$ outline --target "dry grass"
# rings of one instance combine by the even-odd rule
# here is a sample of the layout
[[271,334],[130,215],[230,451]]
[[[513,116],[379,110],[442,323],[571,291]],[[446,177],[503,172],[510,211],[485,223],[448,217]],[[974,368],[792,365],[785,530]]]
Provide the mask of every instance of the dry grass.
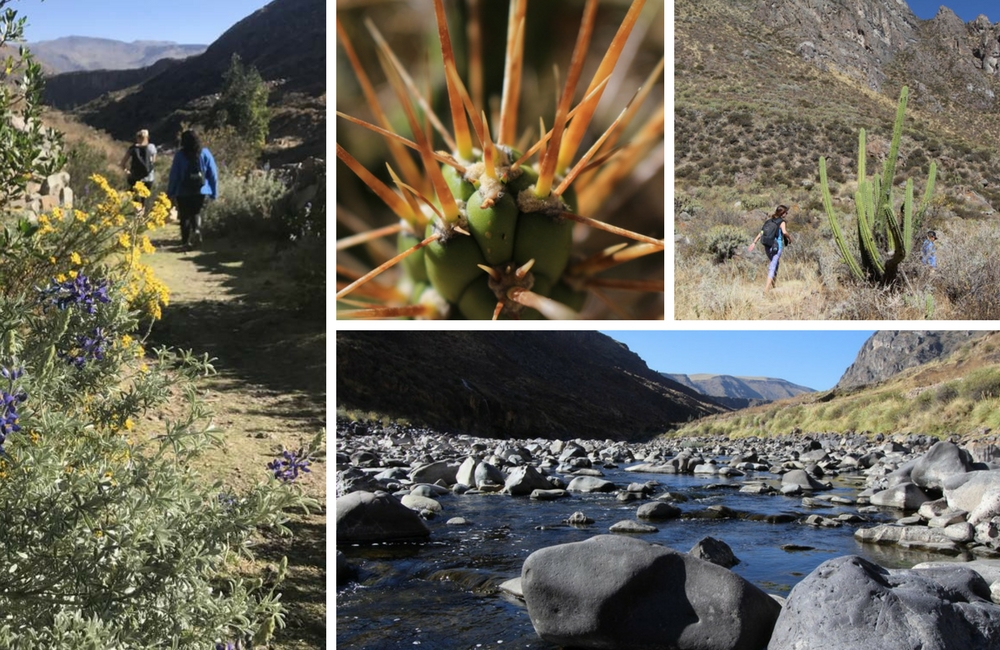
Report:
[[905,371],[883,383],[860,390],[836,390],[807,394],[766,405],[701,419],[670,434],[680,436],[724,435],[733,437],[783,435],[797,428],[804,432],[915,433],[943,437],[953,434],[978,437],[1000,425],[1000,335],[993,333],[968,343],[948,358]]

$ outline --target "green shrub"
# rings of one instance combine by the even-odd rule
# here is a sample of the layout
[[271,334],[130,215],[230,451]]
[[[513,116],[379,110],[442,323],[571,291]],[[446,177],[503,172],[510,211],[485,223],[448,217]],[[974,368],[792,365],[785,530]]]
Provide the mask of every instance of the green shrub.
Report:
[[959,390],[961,397],[977,402],[986,399],[995,399],[1000,397],[1000,372],[989,368],[985,368],[971,372],[962,381]]
[[255,171],[245,175],[220,174],[218,199],[207,203],[203,211],[203,229],[207,235],[222,236],[266,236],[277,237],[285,225],[272,217],[273,207],[286,190],[285,186],[274,172]]
[[748,245],[748,239],[744,231],[737,227],[729,225],[719,225],[710,229],[706,235],[706,249],[714,258],[717,263],[721,263],[734,257],[741,247]]

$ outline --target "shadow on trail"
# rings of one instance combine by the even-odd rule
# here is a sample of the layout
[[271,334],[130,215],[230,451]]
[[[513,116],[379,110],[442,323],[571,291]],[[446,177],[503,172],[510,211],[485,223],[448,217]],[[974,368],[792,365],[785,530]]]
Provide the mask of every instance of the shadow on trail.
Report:
[[253,242],[207,241],[198,250],[183,253],[175,238],[153,243],[163,252],[186,255],[210,281],[204,297],[171,304],[163,310],[162,320],[155,324],[150,338],[152,344],[192,350],[217,358],[216,368],[222,376],[245,381],[281,393],[306,393],[301,397],[321,413],[325,399],[325,310],[316,305],[307,311],[290,308],[286,293],[295,289],[275,268],[275,246],[273,242]]

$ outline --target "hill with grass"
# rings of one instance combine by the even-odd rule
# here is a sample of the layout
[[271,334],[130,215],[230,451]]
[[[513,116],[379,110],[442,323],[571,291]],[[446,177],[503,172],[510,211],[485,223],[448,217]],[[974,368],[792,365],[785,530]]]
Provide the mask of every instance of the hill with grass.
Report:
[[[993,225],[1000,202],[1000,157],[993,146],[1000,138],[1000,76],[997,69],[999,27],[983,17],[966,24],[945,7],[931,20],[919,20],[905,4],[862,0],[779,0],[765,4],[744,0],[678,0],[675,4],[675,166],[676,316],[683,318],[887,318],[994,318],[1000,308],[995,302],[968,298],[977,281],[993,281],[1000,271],[989,259],[996,244]],[[922,277],[917,259],[903,263],[910,287],[896,294],[851,288],[827,222],[818,180],[818,159],[827,158],[834,213],[841,217],[844,231],[853,236],[854,193],[857,187],[858,132],[865,128],[868,170],[878,172],[889,153],[896,103],[903,85],[910,94],[895,173],[896,203],[902,200],[902,183],[912,177],[918,193],[924,190],[931,160],[937,164],[937,180],[930,208],[915,233],[931,227],[943,233],[940,254],[951,273]],[[760,303],[766,270],[762,254],[746,254],[746,246],[779,202],[790,206],[789,226],[797,235],[783,260],[778,294]]]
[[724,410],[693,390],[660,376],[625,346],[598,332],[354,331],[338,331],[336,343],[338,418],[403,420],[445,431],[495,437],[576,437],[596,439],[642,440],[689,420]]
[[[917,366],[903,369],[876,383],[805,394],[766,405],[707,417],[680,428],[675,435],[700,435],[719,434],[739,437],[821,433],[843,433],[882,434],[909,433],[946,437],[952,435],[981,438],[991,435],[1000,425],[1000,332],[986,332],[950,346],[952,351]],[[900,349],[906,346],[907,336],[898,343]],[[866,355],[863,347],[859,359]],[[893,338],[891,333],[881,339]]]

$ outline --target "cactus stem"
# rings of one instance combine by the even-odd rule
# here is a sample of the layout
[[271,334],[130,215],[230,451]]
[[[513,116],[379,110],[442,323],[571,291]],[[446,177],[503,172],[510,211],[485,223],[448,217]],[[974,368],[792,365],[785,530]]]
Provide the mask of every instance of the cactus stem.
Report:
[[[391,124],[377,99],[377,95],[371,83],[360,62],[345,30],[337,20],[337,34],[343,48],[348,57],[352,68],[365,96],[367,104],[378,122],[386,132],[391,133]],[[411,185],[419,187],[427,193],[431,189],[421,174],[413,160],[400,145],[400,143],[391,139],[387,143],[391,154],[396,161],[404,177]]]
[[336,245],[336,250],[339,251],[386,236],[394,235],[401,231],[403,227],[402,223],[397,223],[385,227],[360,233],[337,240]]
[[[338,111],[337,116],[356,124],[383,136],[390,142],[397,142],[406,146],[414,150],[419,151],[419,146],[414,142],[393,132],[384,129],[360,119],[345,114]],[[432,154],[435,160],[448,165],[454,168],[461,174],[465,173],[466,167],[446,152],[433,152]]]
[[608,232],[626,237],[633,240],[658,246],[661,251],[665,248],[664,240],[653,238],[591,218],[570,212],[562,212],[559,216],[565,218]]
[[456,150],[460,158],[467,160],[472,158],[472,140],[460,92],[454,81],[458,76],[457,67],[448,29],[443,0],[434,0],[434,6],[438,29],[439,40],[441,45],[446,82],[456,144]]
[[[598,81],[610,76],[633,29],[646,0],[633,0],[629,9],[613,40],[599,66],[587,90],[588,93],[597,86]],[[565,138],[560,146],[557,169],[561,173],[567,169],[586,133],[596,107],[596,101],[592,106],[582,112],[569,127]],[[596,98],[600,100],[601,90]]]
[[626,106],[620,114],[582,157],[570,171],[566,173],[565,177],[553,193],[559,197],[571,185],[587,166],[590,160],[600,149],[608,138],[617,128],[622,121],[629,109],[638,94],[638,90],[628,102]]
[[423,316],[428,317],[434,315],[434,309],[431,305],[418,304],[396,307],[382,307],[351,310],[342,310],[337,313],[337,318],[376,319],[410,317],[410,318]]
[[523,67],[523,53],[527,0],[516,0],[510,3],[508,24],[504,79],[501,98],[499,141],[508,144],[515,140],[517,127],[517,117]]
[[542,296],[522,287],[511,287],[506,294],[506,298],[513,302],[536,310],[549,320],[571,320],[577,318],[578,314],[574,310],[555,300]]
[[558,162],[561,140],[565,130],[571,103],[581,74],[593,29],[597,6],[597,0],[587,0],[584,10],[583,22],[577,36],[566,81],[558,103],[551,141],[540,164],[538,180],[535,187],[535,195],[540,198],[549,197]]
[[665,286],[663,280],[634,280],[590,277],[583,280],[583,286],[588,288],[597,287],[632,291],[647,292],[664,292]]
[[455,223],[459,217],[459,212],[457,204],[434,157],[430,142],[418,123],[412,104],[404,88],[399,72],[391,63],[384,54],[380,52],[380,59],[388,81],[393,88],[402,107],[418,144],[418,150],[422,159],[426,172],[430,178],[440,204],[444,220],[448,223]]
[[572,276],[589,276],[606,269],[644,256],[662,251],[664,247],[661,241],[659,244],[639,243],[611,253],[602,252],[594,255],[572,266],[567,270],[566,274]]
[[356,288],[365,284],[385,271],[397,264],[410,255],[423,248],[435,241],[442,238],[441,233],[435,233],[373,269],[353,282],[349,284],[338,292],[335,297],[338,300],[355,290]]
[[470,19],[466,27],[467,39],[469,43],[469,88],[475,107],[484,107],[483,68],[481,24],[479,0],[469,0],[470,14]]
[[417,218],[406,201],[373,175],[338,143],[337,148],[337,156],[400,218],[415,225]]
[[[365,24],[379,48],[380,53],[390,61],[404,82],[406,87],[415,99],[451,151],[457,150],[457,145],[449,132],[440,121],[427,101],[417,88],[412,79],[393,52],[388,44],[370,19],[366,18]],[[380,58],[380,63],[384,69],[386,64]]]

